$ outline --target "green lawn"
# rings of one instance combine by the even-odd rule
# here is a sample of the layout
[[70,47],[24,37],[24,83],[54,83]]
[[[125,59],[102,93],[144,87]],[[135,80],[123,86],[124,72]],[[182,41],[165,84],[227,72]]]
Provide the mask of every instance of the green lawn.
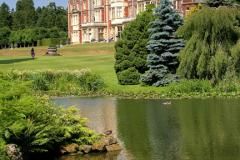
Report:
[[137,93],[141,92],[146,93],[154,91],[154,92],[159,93],[167,87],[158,87],[160,88],[152,87],[142,87],[138,85],[119,85],[117,79],[114,68],[113,67],[115,62],[114,53],[114,43],[97,43],[95,44],[69,45],[62,48],[58,49],[58,53],[63,56],[43,56],[47,50],[47,47],[34,47],[36,54],[36,58],[34,59],[31,58],[30,53],[31,47],[27,48],[20,48],[12,50],[0,50],[0,69],[6,71],[10,69],[24,70],[26,69],[30,70],[43,69],[75,69],[88,68],[92,70],[92,72],[99,74],[103,77],[107,86],[106,90],[110,91],[114,91],[131,92]]

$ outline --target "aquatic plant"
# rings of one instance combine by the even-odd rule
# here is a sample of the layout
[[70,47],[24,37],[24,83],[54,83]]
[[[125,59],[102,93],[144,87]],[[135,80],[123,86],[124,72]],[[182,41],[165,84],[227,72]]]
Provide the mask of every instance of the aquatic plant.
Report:
[[96,91],[100,90],[105,87],[104,81],[99,75],[92,73],[90,69],[72,70],[67,69],[61,70],[47,69],[44,69],[40,70],[25,70],[21,71],[15,70],[9,70],[7,74],[10,79],[20,79],[24,81],[31,81],[32,79],[33,83],[32,88],[35,90],[45,91],[50,90],[71,91]]

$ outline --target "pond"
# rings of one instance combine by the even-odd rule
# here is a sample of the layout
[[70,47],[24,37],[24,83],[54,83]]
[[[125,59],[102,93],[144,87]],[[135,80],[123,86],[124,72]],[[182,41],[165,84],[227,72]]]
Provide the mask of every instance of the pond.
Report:
[[[240,110],[239,99],[150,99],[117,99],[106,97],[93,97],[89,98],[72,97],[70,98],[58,98],[52,99],[56,104],[56,106],[63,105],[67,107],[74,105],[81,110],[79,114],[89,119],[87,125],[98,133],[102,133],[110,128],[113,132],[113,136],[117,138],[124,149],[120,152],[95,154],[72,156],[63,156],[56,159],[59,160],[75,160],[100,159],[123,160],[133,159],[144,160],[182,160],[186,159],[203,160],[227,160],[240,159]],[[162,105],[167,101],[171,101],[171,105]]]

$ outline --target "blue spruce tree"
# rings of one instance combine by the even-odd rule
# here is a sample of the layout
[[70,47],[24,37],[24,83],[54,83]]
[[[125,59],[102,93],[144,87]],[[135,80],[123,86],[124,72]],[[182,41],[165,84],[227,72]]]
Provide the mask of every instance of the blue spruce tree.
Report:
[[167,0],[163,0],[163,3],[158,7],[154,9],[153,15],[159,17],[154,21],[149,23],[154,27],[148,30],[148,31],[152,33],[150,36],[151,40],[148,43],[147,48],[150,52],[146,61],[151,63],[148,66],[150,69],[146,75],[140,76],[141,81],[146,84],[159,87],[161,86],[165,86],[169,84],[169,82],[178,81],[178,77],[176,74],[176,70],[178,66],[177,56],[179,51],[184,48],[186,42],[181,38],[177,38],[175,35],[176,30],[183,24],[183,20],[180,16],[176,9],[171,8],[171,3]]

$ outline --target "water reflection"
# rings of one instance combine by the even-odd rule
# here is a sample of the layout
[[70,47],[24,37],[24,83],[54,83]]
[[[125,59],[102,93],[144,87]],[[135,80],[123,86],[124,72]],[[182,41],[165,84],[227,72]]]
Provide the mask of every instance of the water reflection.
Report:
[[83,158],[92,159],[136,159],[143,160],[162,159],[173,160],[184,159],[205,160],[209,159],[216,160],[240,159],[240,115],[239,99],[192,99],[172,100],[172,105],[166,106],[161,104],[167,100],[131,100],[125,99],[119,100],[110,98],[97,97],[93,98],[62,98],[54,99],[57,103],[57,105],[64,104],[68,106],[74,105],[81,110],[79,114],[89,118],[88,126],[92,129],[96,130],[97,133],[101,133],[108,129],[113,129],[113,135],[119,139],[120,143],[124,148],[121,152],[111,157],[107,157],[106,154],[100,154],[98,158],[93,155],[70,156],[61,157],[59,160],[78,160]]

